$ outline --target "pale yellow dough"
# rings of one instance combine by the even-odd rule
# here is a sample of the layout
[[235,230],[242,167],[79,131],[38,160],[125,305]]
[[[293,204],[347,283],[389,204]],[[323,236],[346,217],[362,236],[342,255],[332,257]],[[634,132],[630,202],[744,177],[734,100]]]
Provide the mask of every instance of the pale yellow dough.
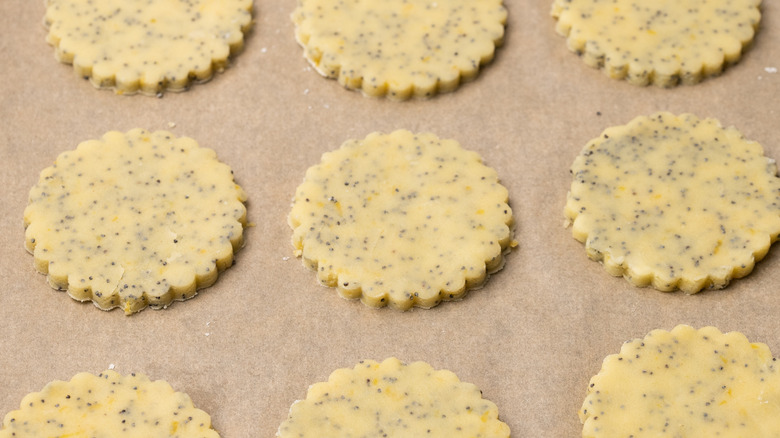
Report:
[[121,375],[108,369],[97,376],[89,373],[76,374],[70,381],[54,381],[45,386],[41,392],[28,394],[22,401],[19,409],[6,414],[0,438],[64,438],[69,437],[88,438],[218,438],[219,434],[211,428],[211,420],[208,414],[194,406],[189,396],[181,392],[175,392],[167,382],[161,380],[153,381],[141,374]]
[[83,142],[74,150],[60,154],[54,165],[43,170],[37,183],[30,191],[29,202],[24,214],[26,247],[34,256],[36,270],[47,275],[50,285],[81,301],[92,300],[97,307],[107,310],[120,306],[127,315],[139,311],[148,306],[155,308],[167,307],[173,300],[182,300],[193,297],[198,289],[209,286],[216,281],[218,273],[232,265],[234,252],[242,246],[246,211],[244,203],[246,195],[234,181],[231,168],[218,161],[213,150],[199,147],[193,139],[175,136],[165,131],[150,132],[136,128],[126,133],[108,132],[102,139]]
[[482,65],[492,60],[496,46],[502,44],[507,13],[500,0],[385,0],[381,1],[363,0],[298,0],[298,6],[292,15],[296,28],[296,38],[304,49],[304,55],[317,71],[326,77],[336,79],[347,88],[361,90],[365,95],[382,96],[398,101],[412,97],[429,97],[437,93],[451,91],[463,81],[472,79]]
[[706,77],[720,73],[726,65],[736,62],[753,38],[761,17],[759,0],[553,0],[552,15],[557,19],[556,32],[566,37],[569,49],[581,55],[584,61],[592,67],[601,68],[612,78],[623,79],[638,85],[653,84],[666,87],[682,84],[694,84]]
[[206,81],[227,66],[229,56],[242,50],[244,34],[249,30],[251,23],[252,0],[154,0],[46,0],[45,23],[49,30],[47,40],[55,49],[56,58],[61,62],[72,64],[77,75],[89,79],[96,88],[114,88],[119,94],[132,94],[138,92],[149,95],[158,95],[166,91],[183,91],[194,83]]
[[405,364],[395,358],[389,358],[380,363],[368,360],[360,362],[352,369],[340,369],[333,372],[327,382],[316,383],[309,388],[306,399],[293,403],[288,419],[280,425],[277,436],[282,438],[401,437],[424,437],[457,438],[463,437],[506,438],[510,436],[509,427],[498,419],[498,409],[493,402],[483,399],[480,390],[473,384],[462,382],[449,370],[434,370],[429,364],[422,362]]
[[648,117],[638,117],[626,125],[609,128],[587,144],[572,165],[573,179],[565,209],[565,216],[571,222],[574,237],[585,243],[588,256],[601,262],[610,274],[624,277],[637,286],[651,286],[662,291],[678,289],[692,294],[706,288],[724,288],[732,278],[743,277],[752,271],[755,262],[763,258],[780,233],[780,180],[774,160],[766,158],[760,144],[747,140],[734,128],[724,128],[715,119],[700,119],[690,114],[657,113]]
[[600,372],[591,379],[587,396],[578,415],[583,423],[582,438],[609,438],[622,437],[645,438],[671,437],[688,438],[780,438],[780,368],[766,344],[750,342],[739,332],[722,333],[712,326],[697,330],[681,324],[670,331],[654,330],[645,337],[625,343],[618,354],[606,357]]
[[485,166],[477,153],[465,150],[455,140],[441,140],[431,133],[416,134],[401,129],[390,134],[374,133],[361,140],[348,140],[337,150],[323,154],[321,163],[308,169],[304,181],[296,191],[288,221],[294,231],[292,239],[296,255],[301,256],[304,264],[317,271],[319,281],[338,290],[344,298],[361,298],[365,304],[378,307],[387,305],[404,310],[414,306],[429,308],[442,301],[462,298],[467,290],[481,286],[489,274],[503,267],[503,254],[511,245],[513,219],[506,189],[499,183],[496,171]]

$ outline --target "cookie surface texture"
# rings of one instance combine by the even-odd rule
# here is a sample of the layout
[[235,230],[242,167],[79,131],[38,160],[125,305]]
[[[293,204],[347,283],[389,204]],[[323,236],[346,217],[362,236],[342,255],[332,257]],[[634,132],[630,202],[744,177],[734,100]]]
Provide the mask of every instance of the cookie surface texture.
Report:
[[647,2],[631,0],[554,0],[551,13],[557,20],[556,31],[567,38],[567,45],[570,50],[581,55],[586,64],[596,68],[601,68],[611,77],[639,85],[653,84],[665,87],[696,83],[707,77],[720,73],[724,67],[739,60],[745,47],[752,41],[761,17],[760,6],[761,0],[658,0]]
[[0,438],[82,437],[101,438],[158,438],[168,437],[191,438],[218,438],[219,434],[211,428],[211,420],[208,414],[194,406],[189,396],[181,392],[175,392],[166,381],[152,381],[142,374],[121,375],[110,369],[97,376],[89,373],[76,374],[70,381],[54,381],[45,386],[41,392],[28,394],[21,402],[20,409],[8,413],[5,417]]
[[498,409],[493,402],[483,399],[480,390],[473,384],[462,382],[449,370],[435,370],[426,362],[403,363],[393,357],[379,363],[368,360],[362,361],[352,369],[340,369],[333,372],[327,381],[314,384],[309,388],[306,399],[293,403],[287,420],[280,425],[277,436],[282,438],[327,437],[402,437],[419,436],[449,438],[467,437],[506,438],[510,435],[509,427],[498,419]]
[[503,254],[511,245],[513,217],[508,203],[508,191],[499,183],[496,171],[484,165],[478,154],[464,149],[455,140],[442,140],[429,133],[417,134],[401,130],[389,134],[374,133],[361,140],[348,140],[337,150],[323,154],[321,163],[308,169],[303,182],[296,191],[288,221],[294,231],[292,240],[296,255],[301,256],[304,264],[317,271],[321,284],[335,287],[344,298],[360,298],[365,304],[376,307],[389,306],[405,310],[413,306],[429,308],[442,301],[462,298],[467,290],[481,286],[489,274],[502,268],[504,260]]
[[496,46],[502,44],[507,13],[501,0],[438,0],[390,0],[382,1],[358,0],[346,2],[339,0],[298,0],[298,6],[292,15],[296,28],[296,39],[304,49],[304,56],[321,75],[336,79],[346,88],[358,90],[369,96],[386,96],[391,99],[402,100],[411,97],[427,97],[454,89],[463,81],[473,79],[481,65],[492,60]]
[[45,24],[48,28],[47,42],[55,47],[55,56],[60,62],[72,64],[77,75],[89,79],[97,88],[112,88],[121,94],[141,93],[154,96],[165,91],[183,91],[194,83],[206,81],[227,66],[229,56],[242,50],[244,34],[251,26],[252,0],[194,0],[190,1],[160,0],[151,2],[146,0],[46,0]]
[[714,327],[706,327],[698,330],[682,325],[670,331],[654,330],[644,338],[625,343],[618,354],[608,356],[604,361],[600,372],[591,379],[587,396],[579,413],[583,426],[582,438],[643,437],[731,438],[750,437],[778,438],[780,434],[780,366],[765,344],[749,342],[743,334],[734,332],[724,334]]
[[107,310],[120,306],[127,315],[139,311],[148,306],[155,308],[167,307],[173,300],[182,300],[193,297],[198,289],[209,286],[216,281],[218,273],[232,265],[234,253],[242,246],[246,195],[234,181],[231,168],[218,161],[213,150],[199,147],[195,140],[185,137],[178,138],[165,131],[150,132],[137,129],[124,133],[110,131],[100,139],[83,142],[74,150],[62,153],[52,166],[42,171],[38,183],[30,190],[29,203],[24,213],[26,249],[34,254],[36,270],[47,275],[50,285],[81,301],[92,300],[97,307]]
[[690,113],[677,116],[667,113],[657,113],[648,117],[638,117],[626,125],[609,128],[587,144],[572,165],[573,179],[564,214],[572,224],[574,238],[584,243],[589,257],[602,263],[610,274],[624,277],[637,286],[651,286],[661,291],[681,290],[688,293],[695,293],[705,288],[723,288],[734,278],[743,277],[752,271],[755,262],[763,258],[780,233],[780,181],[774,161],[766,157],[760,144],[747,140],[733,127],[724,128],[715,119],[700,119]]

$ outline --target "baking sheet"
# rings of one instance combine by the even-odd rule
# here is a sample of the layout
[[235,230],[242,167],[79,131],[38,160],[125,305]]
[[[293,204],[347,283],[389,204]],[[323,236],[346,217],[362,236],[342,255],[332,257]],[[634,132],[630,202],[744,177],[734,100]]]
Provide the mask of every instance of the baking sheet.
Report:
[[[316,74],[302,57],[289,17],[295,1],[255,1],[255,21],[244,50],[223,74],[184,93],[168,93],[164,97],[122,96],[95,89],[53,58],[53,49],[45,43],[43,1],[5,0],[0,3],[2,71],[0,117],[0,183],[2,190],[0,282],[0,416],[16,408],[24,395],[82,371],[97,373],[111,366],[122,373],[142,372],[190,394],[196,405],[211,414],[214,426],[224,437],[273,436],[294,400],[304,398],[308,385],[323,380],[336,368],[353,366],[358,360],[395,356],[405,361],[424,360],[482,388],[485,397],[495,402],[515,437],[579,437],[578,411],[589,381],[606,355],[618,352],[623,341],[683,323],[740,331],[780,353],[778,285],[780,262],[777,244],[749,276],[720,291],[707,291],[694,296],[637,288],[606,273],[564,229],[562,211],[570,181],[569,166],[584,144],[609,126],[660,110],[717,118],[765,146],[767,156],[780,159],[778,104],[780,88],[780,3],[765,0],[761,30],[744,58],[721,76],[693,86],[670,89],[642,88],[611,79],[584,64],[555,32],[548,0],[506,0],[509,15],[504,45],[478,77],[455,92],[424,101],[395,102],[364,97]],[[194,299],[160,311],[147,310],[127,318],[118,310],[104,312],[50,289],[23,246],[23,210],[39,172],[64,151],[111,130],[125,131],[137,127],[168,130],[216,150],[249,195],[246,245],[216,283]],[[388,309],[372,309],[318,285],[314,274],[293,257],[286,217],[292,196],[306,169],[347,139],[399,128],[433,132],[480,153],[509,190],[517,225],[518,247],[508,256],[505,268],[463,301],[402,313]]]

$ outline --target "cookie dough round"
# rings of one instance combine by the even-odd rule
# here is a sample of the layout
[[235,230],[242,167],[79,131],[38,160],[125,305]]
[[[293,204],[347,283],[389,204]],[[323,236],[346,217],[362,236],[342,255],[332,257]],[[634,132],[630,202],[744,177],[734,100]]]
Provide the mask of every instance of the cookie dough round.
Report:
[[588,66],[603,69],[611,78],[624,79],[636,85],[654,84],[665,87],[696,83],[707,77],[720,73],[725,65],[737,62],[746,46],[752,41],[761,17],[760,6],[761,0],[654,0],[646,3],[633,0],[553,0],[552,15],[557,19],[556,32],[566,37],[569,50],[580,54]]
[[763,258],[780,233],[780,180],[774,160],[766,158],[760,144],[747,140],[733,127],[725,128],[715,119],[700,119],[690,114],[676,115],[661,112],[648,117],[638,117],[626,125],[609,128],[587,144],[571,166],[573,179],[565,210],[565,217],[573,223],[572,231],[575,238],[585,243],[589,257],[602,263],[610,274],[624,277],[637,286],[651,285],[658,290],[667,291],[678,289],[688,293],[695,293],[705,288],[724,288],[732,278],[743,277],[752,271],[755,262]]
[[213,150],[199,147],[193,139],[175,136],[165,131],[150,132],[136,128],[126,133],[108,132],[102,139],[83,142],[75,150],[62,153],[52,166],[42,170],[38,183],[30,190],[29,203],[24,213],[26,249],[34,254],[36,270],[47,275],[50,285],[59,290],[67,290],[70,296],[79,301],[92,300],[97,307],[106,310],[120,306],[128,315],[149,306],[156,308],[166,307],[173,301],[194,297],[196,290],[214,284],[219,272],[232,265],[234,253],[242,246],[246,195],[234,181],[231,168],[218,161]]
[[496,46],[502,44],[507,13],[501,0],[390,0],[378,1],[360,0],[345,2],[338,0],[298,0],[298,6],[292,15],[296,28],[296,39],[304,49],[304,55],[316,70],[325,77],[337,79],[346,88],[360,90],[366,95],[387,97],[396,101],[413,97],[429,97],[437,93],[451,91],[461,82],[475,77],[480,66],[492,60]]
[[179,91],[187,89],[194,83],[206,81],[227,66],[229,56],[242,50],[244,34],[251,26],[252,0],[193,0],[184,2],[176,0],[99,0],[46,0],[45,24],[48,28],[47,40],[55,49],[55,56],[60,62],[72,64],[77,75],[89,79],[96,88],[114,88],[118,94],[132,94],[138,92],[149,95],[158,95],[166,90]]
[[618,354],[608,356],[604,361],[600,372],[591,379],[587,396],[579,413],[583,426],[582,438],[645,437],[733,438],[750,437],[780,437],[780,369],[766,344],[750,342],[739,332],[722,333],[712,326],[697,330],[681,324],[670,331],[654,330],[644,338],[625,343]]
[[327,381],[314,384],[309,388],[306,399],[293,403],[288,419],[280,425],[277,436],[282,438],[329,437],[410,437],[417,436],[449,438],[467,437],[506,438],[510,436],[509,427],[498,419],[498,409],[493,402],[483,399],[480,390],[473,384],[462,382],[449,370],[435,370],[426,362],[415,362],[407,365],[395,358],[389,358],[380,363],[368,360],[362,361],[352,369],[340,369],[333,372]]
[[374,133],[361,140],[348,140],[337,150],[323,154],[321,163],[308,169],[303,182],[296,191],[288,221],[294,231],[292,240],[296,255],[301,256],[304,264],[316,270],[321,284],[335,287],[344,298],[361,298],[365,304],[376,307],[387,306],[405,310],[413,306],[429,308],[444,300],[461,299],[467,290],[482,286],[488,274],[500,269],[511,243],[513,219],[506,189],[499,183],[496,171],[484,165],[478,154],[464,149],[455,140],[442,140],[429,133],[415,134],[401,129],[389,134]]
[[166,381],[153,381],[141,374],[121,375],[114,371],[108,370],[96,376],[89,373],[79,373],[69,381],[54,381],[45,386],[41,392],[28,394],[21,402],[20,409],[7,413],[0,434],[0,438],[78,437],[107,438],[157,438],[170,437],[193,438],[218,438],[219,434],[211,426],[211,420],[208,414],[194,406],[189,396],[181,392],[175,392]]

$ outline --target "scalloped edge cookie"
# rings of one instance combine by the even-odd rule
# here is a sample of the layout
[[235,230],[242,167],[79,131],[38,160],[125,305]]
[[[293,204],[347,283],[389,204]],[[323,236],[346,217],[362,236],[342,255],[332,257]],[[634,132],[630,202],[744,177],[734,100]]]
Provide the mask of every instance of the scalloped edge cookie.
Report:
[[218,438],[219,434],[212,428],[210,416],[205,412],[195,407],[190,397],[182,392],[177,392],[166,382],[161,380],[151,381],[146,375],[134,373],[124,376],[110,369],[97,375],[84,372],[77,374],[69,382],[56,380],[49,383],[39,392],[31,393],[24,397],[18,410],[11,411],[5,417],[0,434],[0,438],[39,438],[44,436],[71,437],[108,437],[143,438],[169,436],[193,438]]
[[640,116],[625,125],[610,127],[586,145],[571,165],[572,183],[563,212],[575,238],[584,243],[589,258],[600,262],[610,274],[624,277],[633,284],[640,287],[649,285],[661,291],[681,290],[687,293],[695,293],[705,288],[720,289],[728,285],[731,279],[743,277],[751,272],[756,262],[762,259],[780,234],[780,182],[775,161],[766,157],[760,144],[747,140],[733,127],[725,128],[715,119],[701,119],[691,114],[676,115],[660,111],[650,116]]
[[460,83],[471,80],[477,75],[479,68],[492,60],[496,47],[502,45],[507,14],[502,0],[486,0],[475,2],[464,0],[439,0],[435,2],[424,0],[389,0],[382,2],[343,2],[336,0],[298,0],[298,5],[291,17],[295,25],[296,40],[304,48],[304,56],[319,73],[327,78],[335,79],[346,88],[360,91],[367,96],[379,97],[384,96],[392,100],[404,100],[411,97],[424,98],[456,89]]
[[243,48],[244,35],[251,29],[253,0],[228,0],[206,3],[196,0],[175,7],[175,2],[158,2],[150,5],[145,1],[135,0],[136,6],[131,5],[131,0],[102,0],[98,2],[83,0],[45,0],[47,10],[43,23],[48,28],[47,42],[55,48],[55,58],[62,63],[71,64],[77,76],[87,79],[97,88],[112,89],[118,94],[128,95],[138,93],[160,96],[166,91],[185,91],[194,84],[206,82],[227,67],[230,57],[237,55]]
[[287,222],[293,230],[292,241],[296,256],[300,256],[304,265],[316,271],[320,284],[337,288],[339,295],[349,299],[360,298],[364,304],[374,307],[389,306],[403,311],[413,307],[431,308],[442,301],[459,300],[470,290],[481,287],[489,275],[503,268],[504,254],[517,244],[513,239],[514,218],[508,203],[508,190],[499,183],[497,172],[484,164],[476,152],[465,150],[457,141],[441,139],[430,133],[415,134],[406,130],[398,130],[388,134],[374,132],[362,140],[347,140],[339,149],[323,154],[321,162],[309,168],[301,185],[296,190]]
[[200,146],[192,138],[175,136],[169,132],[134,129],[125,133],[110,131],[100,139],[82,142],[76,149],[60,154],[54,164],[41,172],[38,182],[30,191],[28,206],[24,210],[25,247],[33,255],[36,270],[47,276],[48,283],[57,290],[66,290],[74,300],[91,301],[100,309],[109,310],[120,306],[128,316],[149,306],[156,309],[168,307],[174,300],[185,300],[195,296],[198,290],[215,284],[218,274],[233,264],[235,254],[243,245],[243,229],[246,224],[246,193],[234,182],[232,170],[217,159],[215,151]]
[[611,78],[622,79],[636,85],[652,84],[663,87],[670,87],[680,84],[695,84],[705,78],[719,74],[726,66],[737,62],[745,49],[752,41],[761,19],[760,0],[736,0],[725,3],[717,0],[708,2],[672,1],[638,4],[633,0],[618,0],[607,2],[592,0],[554,0],[550,14],[556,19],[556,32],[567,38],[567,48],[581,56],[587,65],[601,69]]
[[330,375],[327,382],[321,382],[310,386],[305,400],[298,400],[291,406],[288,418],[280,425],[276,436],[283,438],[363,436],[422,436],[446,438],[463,437],[506,438],[510,436],[509,426],[498,419],[498,409],[495,403],[482,398],[482,393],[474,384],[461,382],[452,371],[435,369],[425,362],[413,362],[408,365],[395,358],[389,358],[380,363],[369,360],[362,361],[353,368],[338,369]]
[[725,438],[760,437],[780,437],[780,367],[766,344],[750,342],[741,332],[721,333],[716,327],[705,327],[698,330],[686,325],[679,325],[670,331],[654,330],[643,338],[625,342],[618,353],[606,357],[598,374],[591,378],[579,416],[583,424],[582,438],[645,437],[708,437],[719,436]]

